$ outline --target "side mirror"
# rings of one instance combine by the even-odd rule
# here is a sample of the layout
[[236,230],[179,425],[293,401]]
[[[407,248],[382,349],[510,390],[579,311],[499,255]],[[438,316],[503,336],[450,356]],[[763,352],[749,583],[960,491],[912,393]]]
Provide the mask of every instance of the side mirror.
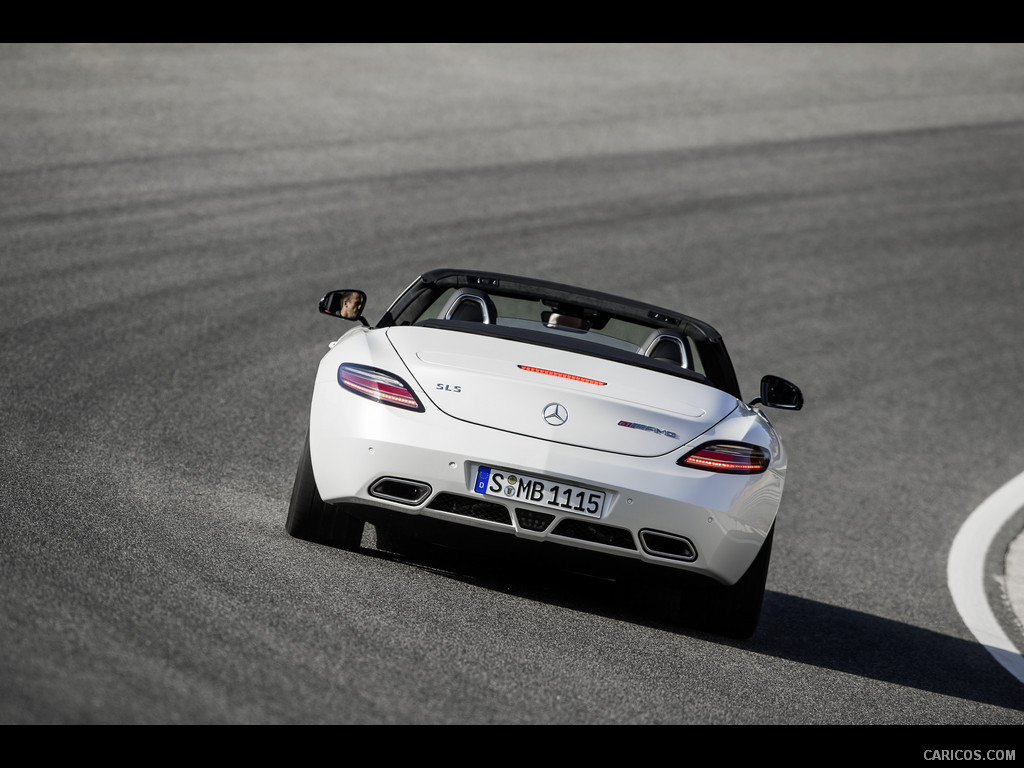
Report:
[[355,289],[341,289],[331,291],[324,295],[319,302],[319,311],[324,314],[348,320],[360,320],[363,324],[367,325],[362,313],[366,300],[365,292]]
[[761,404],[769,407],[792,410],[800,410],[803,405],[803,397],[800,389],[794,384],[780,377],[772,375],[765,375],[761,381],[760,396],[751,401],[750,405]]

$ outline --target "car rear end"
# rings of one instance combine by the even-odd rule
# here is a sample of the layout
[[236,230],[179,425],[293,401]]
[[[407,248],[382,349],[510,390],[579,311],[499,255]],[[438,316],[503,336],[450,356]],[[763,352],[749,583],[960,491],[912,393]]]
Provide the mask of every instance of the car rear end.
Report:
[[560,349],[447,329],[410,326],[355,330],[343,337],[323,359],[317,375],[310,421],[310,449],[316,482],[325,502],[350,504],[368,521],[383,525],[434,521],[525,542],[553,544],[631,563],[700,573],[724,584],[734,584],[747,571],[770,532],[782,496],[786,456],[768,420],[729,394],[696,381]]

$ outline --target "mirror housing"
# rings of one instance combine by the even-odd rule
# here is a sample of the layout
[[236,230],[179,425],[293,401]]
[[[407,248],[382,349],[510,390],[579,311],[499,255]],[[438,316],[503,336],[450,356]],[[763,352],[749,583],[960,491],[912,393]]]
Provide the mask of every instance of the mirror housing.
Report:
[[752,401],[749,405],[763,404],[768,407],[790,410],[800,410],[803,405],[803,398],[801,390],[794,384],[780,377],[773,375],[766,375],[761,379],[760,396]]
[[319,302],[319,312],[342,319],[362,321],[363,325],[368,325],[362,314],[367,297],[364,291],[356,289],[340,289],[331,291],[324,295]]

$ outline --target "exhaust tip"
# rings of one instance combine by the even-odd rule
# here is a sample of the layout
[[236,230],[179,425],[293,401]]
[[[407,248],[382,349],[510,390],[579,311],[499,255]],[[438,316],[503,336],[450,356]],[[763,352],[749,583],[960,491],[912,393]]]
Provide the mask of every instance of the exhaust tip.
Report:
[[376,498],[413,506],[422,503],[431,493],[432,489],[428,484],[411,480],[389,477],[377,479],[369,488],[369,494]]
[[697,557],[697,551],[690,540],[681,536],[648,530],[644,530],[639,533],[639,538],[644,551],[655,556],[685,562],[693,562]]

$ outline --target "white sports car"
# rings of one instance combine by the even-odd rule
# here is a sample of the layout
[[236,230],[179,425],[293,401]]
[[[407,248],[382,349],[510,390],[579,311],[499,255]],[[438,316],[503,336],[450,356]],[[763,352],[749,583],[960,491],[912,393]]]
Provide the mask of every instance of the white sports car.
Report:
[[720,335],[708,324],[673,311],[585,289],[505,274],[446,269],[420,275],[372,327],[362,316],[366,293],[356,290],[331,291],[320,300],[320,312],[359,322],[333,344],[320,363],[313,391],[309,427],[292,494],[285,530],[294,537],[353,550],[360,546],[365,522],[376,526],[379,542],[411,534],[476,548],[503,542],[568,564],[655,575],[682,585],[681,623],[737,637],[751,636],[759,619],[787,460],[775,429],[758,406],[799,409],[804,401],[798,387],[774,375],[762,378],[760,398],[743,403],[734,370]]

